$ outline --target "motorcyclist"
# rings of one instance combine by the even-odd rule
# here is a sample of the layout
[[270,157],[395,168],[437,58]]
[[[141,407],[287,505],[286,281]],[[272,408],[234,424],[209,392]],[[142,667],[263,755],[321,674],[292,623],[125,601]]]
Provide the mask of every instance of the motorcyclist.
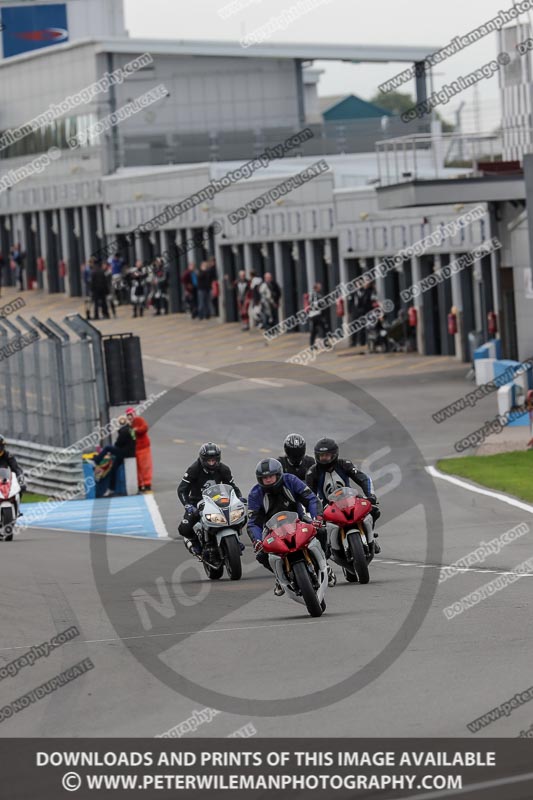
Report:
[[[257,561],[272,572],[268,556],[262,549],[265,523],[274,515],[284,510],[297,512],[300,518],[310,522],[319,520],[321,506],[318,499],[308,486],[295,475],[284,473],[282,465],[278,459],[268,458],[257,463],[255,475],[257,482],[252,488],[248,497],[248,522],[247,531],[253,545]],[[325,552],[326,542],[325,531],[318,530],[317,536]],[[328,566],[328,585],[334,585],[336,581],[332,568]],[[279,596],[284,594],[284,588],[276,581],[274,595]]]
[[315,462],[313,457],[306,455],[306,441],[301,435],[292,433],[287,436],[284,442],[284,447],[285,455],[278,458],[282,466],[285,473],[294,475],[304,482],[308,471]]
[[16,475],[20,486],[20,497],[27,490],[22,469],[18,464],[15,456],[7,451],[5,439],[1,434],[0,436],[0,468],[10,468],[12,472]]
[[[373,521],[373,528],[381,515],[380,511],[377,507],[377,500],[371,478],[359,469],[349,460],[339,458],[339,447],[335,440],[328,438],[321,438],[314,446],[315,463],[307,473],[306,482],[311,490],[315,492],[322,502],[327,502],[327,498],[335,489],[350,486],[350,479],[362,489],[365,497],[373,504],[371,514]],[[381,549],[378,543],[374,541],[374,553],[379,553]],[[379,535],[374,533],[375,538]]]
[[177,489],[178,496],[185,508],[185,514],[177,530],[183,537],[187,548],[194,556],[200,556],[202,549],[194,527],[201,517],[197,505],[202,500],[202,490],[210,485],[221,484],[229,484],[234,490],[239,499],[243,500],[241,492],[234,480],[230,467],[221,462],[221,448],[211,442],[206,442],[200,449],[197,460],[188,468]]

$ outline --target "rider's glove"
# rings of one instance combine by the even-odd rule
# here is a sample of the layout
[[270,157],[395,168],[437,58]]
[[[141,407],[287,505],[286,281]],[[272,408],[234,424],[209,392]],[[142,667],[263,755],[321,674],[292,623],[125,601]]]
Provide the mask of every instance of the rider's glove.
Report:
[[263,544],[262,540],[255,540],[253,546],[255,554],[256,553],[260,553],[263,549]]
[[191,504],[187,504],[186,506],[185,504],[185,512],[189,515],[191,515],[196,512],[196,508],[195,506]]
[[301,518],[301,520],[305,523],[309,524],[313,524],[314,521],[312,517],[308,514],[303,514]]
[[373,494],[369,494],[367,497],[367,498],[372,504],[374,506],[378,505],[378,502],[377,497]]

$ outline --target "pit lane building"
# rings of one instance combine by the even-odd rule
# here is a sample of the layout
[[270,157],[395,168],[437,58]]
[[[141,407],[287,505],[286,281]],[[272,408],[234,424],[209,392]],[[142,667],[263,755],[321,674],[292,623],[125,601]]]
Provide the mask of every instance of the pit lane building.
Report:
[[[0,151],[0,176],[12,174],[55,146],[61,154],[40,172],[0,191],[0,250],[4,255],[18,241],[26,252],[27,281],[47,291],[82,296],[81,266],[93,253],[118,249],[130,261],[166,253],[170,271],[172,312],[183,310],[180,277],[189,261],[199,264],[209,251],[216,255],[221,279],[223,320],[237,319],[232,283],[239,269],[273,272],[283,288],[282,317],[297,312],[315,280],[321,280],[325,292],[350,279],[481,204],[487,212],[484,218],[378,281],[378,293],[402,307],[400,291],[496,235],[505,247],[416,299],[418,350],[469,360],[468,334],[475,330],[483,340],[489,337],[489,314],[496,314],[508,357],[527,356],[533,341],[525,322],[524,267],[529,263],[524,228],[525,188],[520,164],[490,179],[499,189],[486,194],[486,168],[478,156],[486,153],[487,137],[467,141],[454,158],[452,146],[424,121],[407,124],[394,117],[342,122],[316,121],[319,71],[311,68],[314,61],[392,62],[419,63],[434,47],[412,47],[264,44],[243,48],[239,43],[150,40],[134,40],[107,32],[99,38],[70,40],[0,60],[0,132],[11,131],[103,77],[149,54],[151,61],[85,103],[72,103],[68,111]],[[170,206],[176,206],[263,153],[277,153],[284,144],[284,157],[273,156],[248,177],[229,182],[223,189],[138,235],[133,232]],[[322,159],[329,169],[233,225],[228,215]],[[158,100],[96,137],[94,125],[159,85],[166,89]],[[416,80],[418,101],[427,95],[424,75]],[[448,313],[456,311],[457,333],[449,334]],[[295,144],[294,136],[305,129],[312,134]],[[72,137],[80,137],[81,147],[68,147]],[[187,241],[199,242],[187,251]]]

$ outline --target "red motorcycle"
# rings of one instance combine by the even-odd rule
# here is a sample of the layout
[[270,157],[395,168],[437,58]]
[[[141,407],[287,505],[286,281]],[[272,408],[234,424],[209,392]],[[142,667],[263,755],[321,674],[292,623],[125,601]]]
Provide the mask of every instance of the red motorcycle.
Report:
[[324,510],[324,519],[328,524],[329,541],[331,548],[331,560],[341,566],[347,582],[366,584],[370,580],[368,565],[374,557],[374,547],[371,515],[372,505],[370,501],[359,496],[356,490],[349,487],[344,487],[336,490],[328,496],[328,504]]
[[316,529],[314,525],[300,520],[296,512],[280,512],[269,519],[265,526],[266,530],[263,539],[263,551],[269,555],[269,562],[277,579],[291,599],[306,606],[310,615],[316,617],[321,616],[326,607],[324,596],[328,583],[326,558],[319,542],[316,538]]

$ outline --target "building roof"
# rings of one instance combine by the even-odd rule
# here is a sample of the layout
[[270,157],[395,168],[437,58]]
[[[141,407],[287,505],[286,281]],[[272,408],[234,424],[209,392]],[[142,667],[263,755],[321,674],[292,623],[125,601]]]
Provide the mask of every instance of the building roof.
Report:
[[366,119],[387,116],[393,116],[390,112],[373,103],[364,100],[356,95],[351,94],[349,95],[339,96],[319,97],[319,107],[325,121]]
[[38,58],[89,44],[95,44],[97,52],[108,52],[133,54],[149,52],[153,55],[190,55],[212,57],[284,58],[306,60],[335,60],[359,63],[415,62],[422,60],[430,53],[440,48],[436,45],[371,45],[304,43],[264,43],[243,47],[240,42],[233,41],[161,39],[137,39],[123,37],[100,39],[82,39],[55,45],[4,59],[0,61],[0,67],[29,59]]

